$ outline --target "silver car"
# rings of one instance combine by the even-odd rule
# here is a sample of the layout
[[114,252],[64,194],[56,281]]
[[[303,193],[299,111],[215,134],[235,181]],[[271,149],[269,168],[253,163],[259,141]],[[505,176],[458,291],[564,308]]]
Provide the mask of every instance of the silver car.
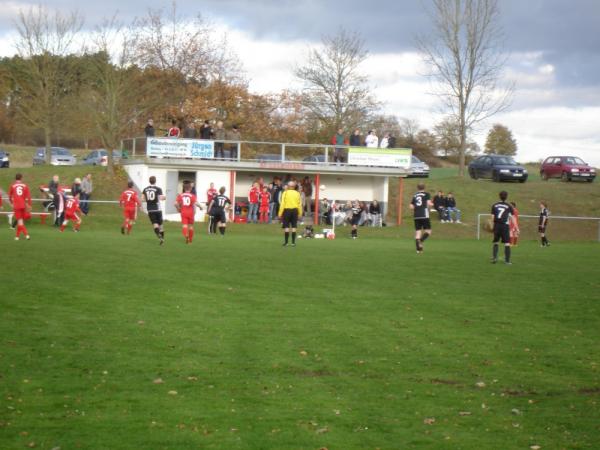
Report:
[[[51,159],[50,164],[56,166],[69,166],[76,165],[76,159],[69,150],[61,147],[51,147]],[[41,165],[46,164],[46,148],[38,148],[34,157],[33,158],[33,165]]]
[[409,177],[420,178],[425,178],[429,177],[430,168],[429,165],[422,161],[418,158],[412,154],[411,160],[410,173]]
[[[107,166],[108,162],[108,154],[107,150],[103,149],[96,149],[98,150],[93,150],[82,160],[82,164],[87,165],[94,165]],[[123,157],[123,153],[118,150],[113,150],[112,156],[115,163],[119,163]]]

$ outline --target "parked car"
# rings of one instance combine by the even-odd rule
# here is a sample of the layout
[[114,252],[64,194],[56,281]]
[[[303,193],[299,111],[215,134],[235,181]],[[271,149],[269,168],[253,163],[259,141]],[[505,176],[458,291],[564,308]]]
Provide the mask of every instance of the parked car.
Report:
[[495,181],[517,180],[523,184],[528,178],[528,173],[526,169],[515,161],[511,156],[501,155],[495,155],[484,155],[477,158],[469,164],[468,169],[470,177],[474,179],[483,178],[490,178]]
[[596,175],[596,171],[595,168],[591,167],[580,158],[572,156],[552,156],[545,159],[540,169],[540,175],[542,179],[547,180],[550,178],[560,178],[566,181],[571,181],[574,179],[584,179],[592,183]]
[[311,155],[304,158],[303,157],[303,162],[308,163],[318,164],[322,164],[327,162],[326,158],[324,154],[318,154],[316,155]]
[[429,177],[430,169],[429,165],[421,160],[413,154],[411,158],[410,173],[409,177],[414,178],[425,178]]
[[[60,165],[71,166],[76,164],[76,159],[69,150],[61,147],[51,147],[51,165],[60,166]],[[34,157],[33,158],[33,165],[42,165],[46,163],[46,148],[38,148]]]
[[[104,149],[96,149],[98,150],[93,150],[82,160],[82,164],[87,165],[97,165],[106,166],[108,163],[108,152]],[[114,163],[119,163],[121,159],[126,159],[126,155],[124,155],[122,151],[118,150],[113,150],[112,154]]]
[[[261,155],[257,155],[256,160],[259,162],[282,162],[282,155],[280,154],[259,154]],[[283,160],[284,161],[290,161],[286,156]]]
[[10,161],[9,157],[10,155],[9,153],[5,151],[0,149],[0,168],[9,168],[10,166]]

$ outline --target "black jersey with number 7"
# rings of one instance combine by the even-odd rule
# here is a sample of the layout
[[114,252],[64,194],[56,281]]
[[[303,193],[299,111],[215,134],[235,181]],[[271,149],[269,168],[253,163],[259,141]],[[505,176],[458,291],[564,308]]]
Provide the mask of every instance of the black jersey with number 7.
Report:
[[498,202],[493,205],[491,209],[491,213],[494,218],[494,223],[500,224],[507,225],[509,224],[510,218],[514,213],[512,206],[505,202]]

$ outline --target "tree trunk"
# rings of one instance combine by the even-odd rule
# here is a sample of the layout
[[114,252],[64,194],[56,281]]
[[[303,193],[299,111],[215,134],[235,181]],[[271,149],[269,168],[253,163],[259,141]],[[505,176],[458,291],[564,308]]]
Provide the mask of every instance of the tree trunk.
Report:
[[44,130],[45,144],[45,161],[48,165],[49,164],[51,163],[51,132],[50,128],[46,127]]
[[114,173],[114,168],[113,151],[114,146],[113,145],[109,145],[107,149],[107,172],[111,175],[115,174]]

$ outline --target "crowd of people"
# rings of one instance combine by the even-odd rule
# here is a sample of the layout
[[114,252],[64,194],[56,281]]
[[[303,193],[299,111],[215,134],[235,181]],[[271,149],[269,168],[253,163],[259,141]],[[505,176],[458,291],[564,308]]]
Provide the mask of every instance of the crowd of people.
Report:
[[369,130],[363,138],[360,129],[355,129],[348,137],[341,127],[332,138],[330,142],[334,147],[333,161],[337,163],[343,163],[347,162],[347,146],[356,147],[362,146],[372,148],[395,148],[396,144],[396,138],[390,133],[385,133],[381,140],[378,138],[376,130]]
[[432,201],[434,210],[436,210],[440,223],[461,223],[461,211],[457,208],[456,199],[451,191],[446,196],[442,190],[438,190]]

